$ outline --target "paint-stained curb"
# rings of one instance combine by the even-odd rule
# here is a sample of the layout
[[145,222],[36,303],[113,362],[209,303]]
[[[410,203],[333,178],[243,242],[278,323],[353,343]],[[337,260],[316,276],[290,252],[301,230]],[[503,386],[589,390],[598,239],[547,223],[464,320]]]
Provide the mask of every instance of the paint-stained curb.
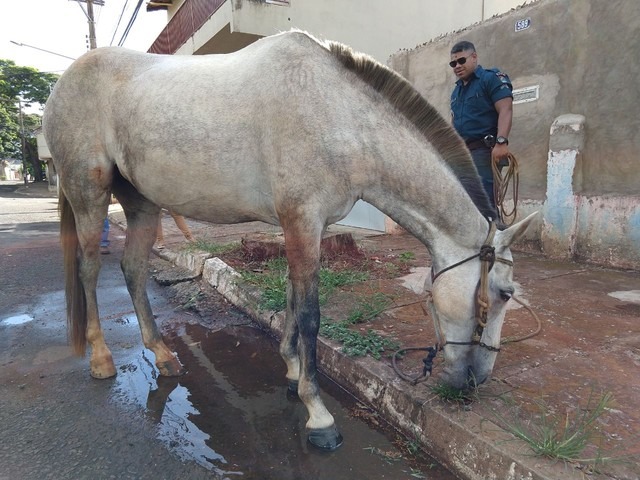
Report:
[[[544,460],[518,453],[526,450],[524,445],[491,421],[472,412],[453,408],[449,411],[436,399],[431,391],[423,385],[412,386],[398,378],[388,365],[369,358],[351,358],[342,353],[339,345],[319,336],[318,341],[318,364],[324,373],[381,414],[384,418],[411,438],[419,438],[427,452],[462,478],[472,480],[557,480],[559,474],[568,480],[581,478],[570,469],[559,465],[550,465]],[[204,279],[228,300],[278,336],[283,330],[285,314],[259,311],[260,291],[239,283],[240,274],[217,257],[205,261],[202,274]]]

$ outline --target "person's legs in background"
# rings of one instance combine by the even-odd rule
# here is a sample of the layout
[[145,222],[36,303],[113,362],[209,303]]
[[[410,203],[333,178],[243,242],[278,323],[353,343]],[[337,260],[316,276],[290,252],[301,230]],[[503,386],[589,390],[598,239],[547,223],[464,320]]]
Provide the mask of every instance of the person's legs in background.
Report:
[[100,254],[109,254],[110,252],[109,248],[110,242],[108,237],[110,228],[109,221],[106,217],[104,221],[100,244]]
[[[174,221],[176,225],[182,233],[188,242],[195,241],[191,231],[184,218],[184,217],[169,210],[168,210]],[[163,232],[162,225],[162,214],[161,212],[159,219],[156,242],[156,248],[161,250],[165,248]]]
[[192,233],[183,216],[177,214],[170,210],[168,211],[174,220],[177,226],[183,234],[186,240],[190,242],[194,240]]
[[163,231],[162,226],[162,217],[163,215],[161,211],[158,220],[157,234],[156,241],[156,248],[160,250],[165,248],[164,241]]

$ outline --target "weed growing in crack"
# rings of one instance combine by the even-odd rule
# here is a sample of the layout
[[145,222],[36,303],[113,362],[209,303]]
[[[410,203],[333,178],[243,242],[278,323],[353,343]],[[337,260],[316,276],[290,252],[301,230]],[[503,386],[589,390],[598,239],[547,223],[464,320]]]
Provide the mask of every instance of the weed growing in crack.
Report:
[[[536,402],[540,413],[539,418],[530,418],[525,421],[520,419],[514,411],[508,419],[494,411],[494,413],[501,424],[516,437],[524,441],[536,455],[578,464],[591,471],[595,471],[606,462],[612,461],[614,457],[605,457],[598,441],[603,436],[598,432],[596,422],[609,408],[613,401],[612,393],[603,393],[598,400],[591,394],[585,407],[579,408],[571,415],[568,411],[563,415],[551,414],[547,405],[542,401]],[[582,453],[590,447],[597,447],[596,456],[585,458]]]

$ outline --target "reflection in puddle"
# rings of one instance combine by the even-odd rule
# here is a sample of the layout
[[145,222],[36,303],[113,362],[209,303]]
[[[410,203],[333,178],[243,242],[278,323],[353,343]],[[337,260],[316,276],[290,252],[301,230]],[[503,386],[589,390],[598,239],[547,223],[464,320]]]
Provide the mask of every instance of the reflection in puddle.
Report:
[[[284,364],[278,354],[275,342],[261,332],[250,328],[227,329],[213,332],[198,326],[186,326],[182,336],[171,338],[170,343],[188,370],[184,376],[176,378],[159,377],[153,363],[154,355],[146,350],[130,363],[120,367],[112,398],[141,406],[150,419],[157,424],[159,438],[184,461],[195,462],[212,472],[226,478],[295,480],[300,479],[404,479],[417,478],[449,480],[455,478],[428,458],[407,460],[407,451],[393,444],[378,418],[330,382],[321,382],[325,403],[334,416],[345,438],[345,444],[335,453],[320,452],[307,444],[305,431],[306,409],[300,401],[287,398]],[[368,417],[379,426],[372,428],[362,419]]]
[[0,321],[0,324],[7,325],[19,325],[27,323],[34,320],[33,316],[26,314],[22,314],[20,315],[12,316],[4,319]]
[[153,364],[153,353],[145,349],[140,357],[132,363],[120,367],[114,389],[114,398],[133,402],[144,408],[152,420],[158,424],[158,438],[164,442],[170,450],[177,454],[183,461],[194,461],[208,470],[224,475],[236,473],[222,470],[215,465],[226,462],[225,458],[210,448],[206,443],[211,436],[200,430],[189,418],[200,414],[189,400],[190,394],[187,388],[181,385],[177,379],[159,377],[158,373]]

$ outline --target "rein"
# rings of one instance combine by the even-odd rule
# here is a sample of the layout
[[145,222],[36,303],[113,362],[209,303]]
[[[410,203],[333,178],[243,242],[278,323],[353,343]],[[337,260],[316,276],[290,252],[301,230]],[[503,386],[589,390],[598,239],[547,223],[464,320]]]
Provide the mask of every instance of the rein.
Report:
[[[513,154],[509,153],[507,157],[508,164],[506,170],[501,169],[496,164],[492,162],[494,196],[497,210],[500,220],[507,226],[512,225],[517,216],[517,210],[519,183],[519,171],[517,159]],[[513,201],[513,207],[508,213],[504,204],[509,188],[511,182]]]

